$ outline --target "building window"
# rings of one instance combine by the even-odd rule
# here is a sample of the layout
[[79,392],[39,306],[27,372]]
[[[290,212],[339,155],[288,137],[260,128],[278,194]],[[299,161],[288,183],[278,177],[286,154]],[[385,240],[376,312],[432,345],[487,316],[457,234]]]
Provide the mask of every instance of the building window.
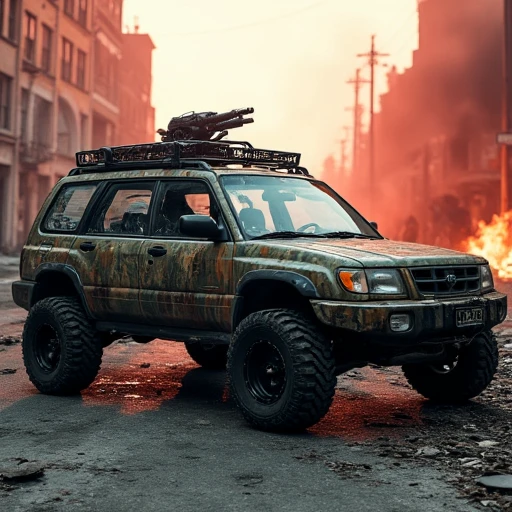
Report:
[[42,52],[41,67],[45,73],[50,73],[51,71],[52,42],[53,34],[51,29],[47,26],[43,24],[42,43]]
[[78,23],[79,22],[84,28],[87,24],[87,16],[88,0],[79,0]]
[[25,60],[34,63],[35,61],[36,37],[36,32],[37,20],[35,16],[28,12],[25,12],[25,41],[24,56]]
[[77,86],[81,88],[81,89],[85,89],[85,84],[86,62],[86,55],[84,51],[78,50],[77,55]]
[[73,45],[69,40],[68,40],[63,37],[63,42],[61,68],[61,79],[67,82],[71,82],[72,70]]
[[3,33],[4,17],[5,6],[5,2],[4,0],[0,0],[0,35],[1,37]]
[[29,93],[28,89],[22,88],[21,93],[21,139],[26,142],[28,138],[28,115],[29,97]]
[[80,115],[80,141],[81,149],[83,150],[87,149],[87,144],[88,136],[87,138],[88,122],[88,116],[82,113]]
[[74,16],[74,0],[65,0],[64,3],[64,13],[72,17]]
[[0,73],[0,128],[9,130],[11,125],[11,95],[12,79],[6,75]]
[[17,36],[17,21],[18,11],[17,0],[10,0],[9,5],[9,16],[8,37],[12,40],[16,40]]

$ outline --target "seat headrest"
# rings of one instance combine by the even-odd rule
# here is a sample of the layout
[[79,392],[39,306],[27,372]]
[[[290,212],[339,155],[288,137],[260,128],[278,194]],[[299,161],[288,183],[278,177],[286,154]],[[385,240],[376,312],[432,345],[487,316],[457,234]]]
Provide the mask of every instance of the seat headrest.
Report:
[[243,225],[244,229],[255,230],[262,230],[266,229],[266,225],[265,218],[263,213],[260,209],[250,208],[243,208],[239,213],[239,217]]

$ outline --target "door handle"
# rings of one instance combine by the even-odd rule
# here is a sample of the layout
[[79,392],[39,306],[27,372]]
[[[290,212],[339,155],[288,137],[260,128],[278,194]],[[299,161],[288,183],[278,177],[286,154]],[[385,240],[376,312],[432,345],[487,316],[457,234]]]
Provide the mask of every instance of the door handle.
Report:
[[148,249],[148,252],[151,256],[158,257],[164,256],[167,252],[167,251],[168,250],[161,246],[155,246]]
[[80,244],[80,249],[84,252],[89,252],[94,250],[96,246],[97,245],[92,242],[84,242]]

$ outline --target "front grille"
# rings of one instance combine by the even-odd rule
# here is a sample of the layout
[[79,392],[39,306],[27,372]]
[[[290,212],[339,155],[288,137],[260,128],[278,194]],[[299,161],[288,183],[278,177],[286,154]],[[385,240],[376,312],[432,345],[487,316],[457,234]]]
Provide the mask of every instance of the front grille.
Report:
[[458,266],[454,267],[429,267],[410,269],[419,292],[426,295],[449,295],[473,293],[480,291],[480,272],[478,266]]

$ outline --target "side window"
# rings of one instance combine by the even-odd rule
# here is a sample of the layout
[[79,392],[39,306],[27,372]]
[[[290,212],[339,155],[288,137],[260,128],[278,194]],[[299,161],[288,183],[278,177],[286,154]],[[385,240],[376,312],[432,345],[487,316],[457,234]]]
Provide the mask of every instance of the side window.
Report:
[[217,222],[219,216],[217,207],[211,196],[209,189],[205,183],[198,181],[190,181],[176,180],[162,183],[162,192],[157,205],[155,225],[155,235],[174,237],[184,237],[179,231],[179,219],[184,215],[209,215]]
[[135,184],[134,183],[112,184],[103,198],[88,228],[87,232],[91,234],[116,234],[141,235],[147,233],[149,220],[149,207],[153,193],[154,187],[154,183]]
[[95,184],[84,184],[82,185],[74,185],[64,186],[60,191],[55,201],[49,211],[45,219],[43,226],[44,230],[64,232],[75,232],[89,203],[91,198],[97,187]]

